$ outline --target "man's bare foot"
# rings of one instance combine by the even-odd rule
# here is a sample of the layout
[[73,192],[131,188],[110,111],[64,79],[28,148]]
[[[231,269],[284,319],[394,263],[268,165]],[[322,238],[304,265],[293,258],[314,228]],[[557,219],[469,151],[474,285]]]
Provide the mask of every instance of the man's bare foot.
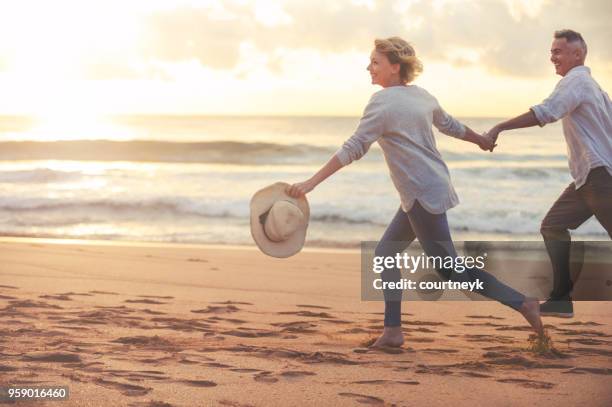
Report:
[[526,298],[518,311],[522,314],[527,321],[532,327],[537,335],[541,336],[544,334],[543,325],[540,316],[539,306],[539,302],[535,299],[531,298]]
[[377,347],[401,347],[404,342],[403,334],[400,326],[398,327],[385,327],[382,334],[370,347],[374,348]]

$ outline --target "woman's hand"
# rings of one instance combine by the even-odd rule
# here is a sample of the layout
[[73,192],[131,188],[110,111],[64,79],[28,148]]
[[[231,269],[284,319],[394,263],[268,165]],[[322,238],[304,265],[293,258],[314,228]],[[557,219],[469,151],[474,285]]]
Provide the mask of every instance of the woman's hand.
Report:
[[495,145],[495,140],[490,137],[489,137],[487,133],[486,133],[482,135],[478,135],[478,136],[475,141],[478,146],[483,150],[492,152],[493,150],[497,145],[496,143]]
[[297,198],[301,197],[313,190],[316,185],[310,180],[305,181],[297,183],[291,185],[286,188],[286,193],[292,197]]

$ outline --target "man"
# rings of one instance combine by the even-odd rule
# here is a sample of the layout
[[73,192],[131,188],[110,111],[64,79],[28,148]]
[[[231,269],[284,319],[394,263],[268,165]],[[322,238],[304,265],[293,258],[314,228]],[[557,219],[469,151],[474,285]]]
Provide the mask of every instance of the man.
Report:
[[552,263],[554,279],[552,292],[549,299],[540,305],[541,315],[573,318],[573,306],[570,294],[572,287],[569,269],[570,247],[571,240],[569,230],[574,230],[594,215],[612,238],[612,105],[609,97],[590,75],[590,69],[584,65],[588,47],[580,33],[570,30],[555,31],[550,57],[557,74],[563,77],[559,82],[551,95],[540,104],[532,107],[528,112],[497,125],[487,133],[495,141],[501,131],[547,124],[562,119],[562,126],[568,149],[569,168],[574,181],[567,187],[548,212],[542,222],[540,231],[544,238],[545,244]]

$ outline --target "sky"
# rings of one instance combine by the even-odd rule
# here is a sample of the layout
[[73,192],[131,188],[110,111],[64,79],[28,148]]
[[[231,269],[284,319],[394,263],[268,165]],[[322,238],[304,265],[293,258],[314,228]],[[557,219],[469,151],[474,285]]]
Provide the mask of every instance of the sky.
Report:
[[548,56],[555,29],[571,28],[582,33],[590,48],[586,64],[605,91],[612,89],[612,1],[549,0],[412,1],[374,0],[212,0],[48,1],[0,1],[0,115],[22,114],[49,117],[87,117],[106,114],[298,115],[359,116],[372,93],[381,88],[371,85],[366,68],[374,39],[397,35],[411,42],[424,65],[424,72],[414,83],[433,93],[448,112],[459,117],[509,117],[523,112],[549,95],[558,80]]

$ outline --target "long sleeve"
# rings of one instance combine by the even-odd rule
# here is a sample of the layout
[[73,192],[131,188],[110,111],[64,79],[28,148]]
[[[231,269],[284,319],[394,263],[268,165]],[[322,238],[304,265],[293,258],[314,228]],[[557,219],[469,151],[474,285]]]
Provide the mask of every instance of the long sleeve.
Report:
[[385,104],[380,94],[374,94],[367,105],[361,118],[358,127],[352,136],[336,151],[336,155],[344,167],[353,161],[358,160],[367,153],[372,143],[378,140],[384,134],[385,118]]
[[562,118],[576,109],[581,102],[580,93],[577,88],[577,81],[572,78],[564,78],[556,86],[552,94],[541,103],[530,108],[534,113],[541,127],[546,124],[554,122]]
[[464,125],[443,110],[438,104],[436,108],[433,112],[433,118],[432,122],[435,127],[442,133],[455,138],[463,139],[465,135],[466,130]]

